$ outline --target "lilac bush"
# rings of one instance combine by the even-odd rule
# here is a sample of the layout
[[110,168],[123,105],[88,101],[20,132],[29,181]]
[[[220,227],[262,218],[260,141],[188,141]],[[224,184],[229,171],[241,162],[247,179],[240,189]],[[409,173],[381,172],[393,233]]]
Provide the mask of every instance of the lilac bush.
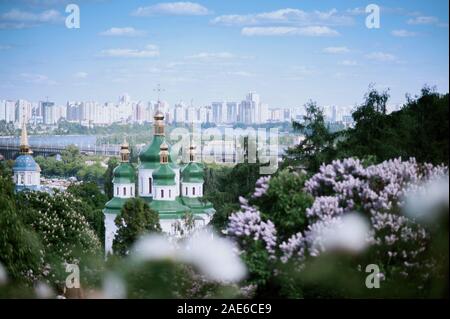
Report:
[[[319,255],[331,247],[326,241],[328,234],[339,229],[344,229],[343,237],[338,240],[345,246],[352,248],[351,244],[346,246],[345,241],[356,243],[363,241],[359,248],[366,245],[372,247],[371,262],[380,265],[385,276],[399,274],[406,277],[419,274],[425,279],[432,270],[433,261],[424,256],[430,239],[427,230],[413,218],[404,215],[405,197],[410,189],[419,190],[424,183],[434,178],[441,178],[448,175],[448,167],[417,163],[413,158],[403,162],[400,158],[365,167],[359,159],[349,158],[342,160],[335,160],[330,164],[321,166],[319,172],[306,181],[303,189],[297,191],[311,194],[314,198],[313,204],[306,210],[307,226],[284,241],[278,243],[275,226],[270,220],[262,221],[260,211],[265,209],[251,204],[245,199],[241,198],[241,210],[231,215],[225,232],[239,241],[244,251],[246,240],[262,240],[269,254],[283,263],[294,261],[301,265],[306,257]],[[347,226],[343,228],[345,216],[356,213],[369,222],[370,226],[362,235],[363,222],[354,225],[362,229],[356,229]],[[256,184],[256,189],[251,199],[258,199],[264,196],[270,187],[270,179],[261,177]]]

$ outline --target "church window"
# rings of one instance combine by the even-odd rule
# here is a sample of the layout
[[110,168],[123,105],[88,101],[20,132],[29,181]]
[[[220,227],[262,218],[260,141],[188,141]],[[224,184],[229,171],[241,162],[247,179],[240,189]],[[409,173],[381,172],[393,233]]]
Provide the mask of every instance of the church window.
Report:
[[164,198],[164,190],[161,190],[161,198]]
[[192,190],[193,195],[195,195],[195,187],[193,187]]
[[123,187],[123,191],[125,197],[126,195],[126,187]]
[[171,198],[171,189],[169,189],[169,198]]
[[119,187],[116,187],[116,195],[119,195]]
[[149,194],[153,193],[152,192],[152,178],[149,178]]

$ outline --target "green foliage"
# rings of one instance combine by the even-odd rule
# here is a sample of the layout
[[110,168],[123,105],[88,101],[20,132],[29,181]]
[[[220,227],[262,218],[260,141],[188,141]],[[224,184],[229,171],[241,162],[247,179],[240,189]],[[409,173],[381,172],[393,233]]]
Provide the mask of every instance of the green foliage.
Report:
[[109,165],[108,166],[104,174],[104,191],[108,199],[108,200],[112,198],[114,194],[113,185],[113,171],[114,169],[119,163],[118,159],[114,157],[109,158],[107,165]]
[[264,196],[250,201],[250,203],[254,204],[259,207],[262,218],[266,220],[270,219],[276,226],[277,230],[277,236],[284,240],[296,233],[305,229],[307,225],[306,213],[306,209],[312,205],[313,201],[313,197],[302,190],[307,179],[306,174],[291,172],[285,169],[281,171],[269,181],[269,188]]
[[11,122],[7,123],[5,120],[1,120],[0,123],[0,136],[9,136],[14,135],[16,134],[16,130],[14,124]]
[[0,194],[0,262],[6,269],[9,278],[15,281],[32,281],[35,275],[38,275],[41,267],[42,247],[38,237],[33,231],[25,226],[20,216],[17,212],[13,201],[3,194]]
[[[104,216],[103,211],[102,211],[107,200],[106,196],[99,190],[98,185],[92,182],[82,182],[84,183],[70,185],[67,189],[67,192],[71,194],[81,201],[80,202],[78,209],[80,213],[82,213],[91,227],[95,232],[98,238],[103,239],[105,235]],[[102,245],[104,244],[102,240]]]
[[69,145],[61,154],[61,160],[59,160],[53,156],[50,157],[36,156],[35,160],[41,167],[41,173],[45,176],[71,177],[75,176],[80,180],[98,183],[103,183],[104,173],[105,175],[105,169],[97,159],[91,164],[87,164],[87,158],[79,153],[79,149],[73,145]]
[[161,232],[161,228],[159,222],[159,214],[150,208],[146,201],[140,198],[132,198],[127,200],[122,208],[121,213],[116,217],[115,222],[118,229],[113,242],[113,251],[117,254],[123,256],[127,255],[132,244],[141,236],[147,233],[154,232]]
[[410,98],[400,111],[386,114],[386,106],[389,96],[387,91],[379,92],[372,88],[366,93],[365,102],[352,114],[355,121],[355,127],[344,132],[341,140],[337,145],[337,157],[341,158],[348,157],[358,157],[362,158],[372,155],[379,162],[400,156],[404,158],[414,157],[420,162],[429,162],[435,164],[448,164],[449,152],[449,143],[448,136],[449,132],[448,115],[449,107],[448,94],[441,95],[424,86],[420,95],[414,99]]
[[39,192],[29,192],[25,191],[16,195],[17,206],[26,225],[35,230],[43,244],[45,261],[54,266],[53,270],[56,274],[55,281],[62,280],[66,276],[65,271],[62,266],[62,262],[73,263],[82,260],[84,256],[95,255],[101,255],[101,245],[99,240],[87,221],[80,209],[82,210],[82,202],[69,193],[64,193],[56,192],[51,195],[47,193]]
[[255,183],[260,176],[259,169],[260,163],[240,163],[232,167],[207,167],[205,175],[205,192],[204,197],[213,204],[216,211],[211,222],[214,227],[219,230],[223,229],[231,213],[239,209],[238,200],[240,196],[246,196],[253,192]]
[[333,145],[335,136],[329,130],[325,122],[325,118],[322,109],[318,107],[316,103],[310,100],[305,106],[306,110],[306,114],[304,117],[304,123],[294,122],[292,124],[295,131],[299,132],[304,135],[304,139],[296,146],[288,149],[284,157],[283,167],[290,166],[305,168],[309,171],[317,171],[321,164],[328,162],[333,157]]

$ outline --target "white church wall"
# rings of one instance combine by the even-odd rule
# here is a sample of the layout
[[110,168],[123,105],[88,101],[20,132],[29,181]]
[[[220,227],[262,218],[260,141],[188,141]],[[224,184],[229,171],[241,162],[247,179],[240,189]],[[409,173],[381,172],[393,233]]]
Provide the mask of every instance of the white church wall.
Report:
[[203,183],[190,183],[182,182],[181,193],[182,191],[182,196],[193,198],[202,197],[203,195]]
[[125,198],[130,198],[135,196],[135,184],[133,183],[114,183],[114,197]]
[[[153,181],[152,172],[153,174],[153,169],[139,169],[138,176],[139,180],[138,181],[139,192],[139,196],[148,197],[152,197],[153,195],[153,187],[154,189]],[[151,186],[150,184],[151,181]]]

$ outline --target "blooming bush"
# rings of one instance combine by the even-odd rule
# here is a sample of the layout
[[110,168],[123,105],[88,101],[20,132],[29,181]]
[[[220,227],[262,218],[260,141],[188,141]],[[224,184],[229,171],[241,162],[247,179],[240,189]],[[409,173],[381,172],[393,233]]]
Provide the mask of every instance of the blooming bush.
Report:
[[44,255],[42,262],[43,266],[41,276],[48,279],[51,283],[57,283],[67,276],[64,267],[65,263],[79,263],[83,256],[101,256],[101,243],[84,216],[77,208],[81,206],[81,201],[68,192],[61,193],[57,192],[51,195],[43,192],[23,192],[18,195],[18,204],[21,208],[24,220],[38,235],[43,247]]
[[[298,223],[296,232],[286,232],[287,237],[280,239],[276,235],[283,226],[270,220],[270,214],[279,215],[281,211],[273,211],[274,204],[267,205],[263,197],[268,197],[279,180],[285,178],[283,172],[271,179],[259,180],[254,196],[248,201],[241,198],[241,210],[231,215],[225,233],[240,244],[241,252],[245,260],[254,246],[249,247],[248,243],[252,241],[260,241],[273,261],[272,273],[277,273],[277,262],[283,263],[294,262],[301,267],[305,259],[319,256],[324,252],[336,250],[352,253],[359,253],[369,246],[366,256],[367,262],[377,264],[381,269],[380,277],[391,278],[406,277],[414,280],[420,289],[433,270],[434,260],[426,253],[430,242],[430,232],[414,219],[403,214],[406,198],[410,189],[419,190],[425,182],[448,175],[448,168],[444,166],[435,166],[428,164],[419,164],[413,158],[406,161],[395,159],[366,167],[357,159],[334,160],[330,165],[322,165],[319,172],[304,183],[304,187],[293,190],[299,193],[306,193],[314,196],[314,201],[306,210],[299,206],[296,212],[307,220],[303,223]],[[269,218],[265,220],[261,218],[263,214]]]

